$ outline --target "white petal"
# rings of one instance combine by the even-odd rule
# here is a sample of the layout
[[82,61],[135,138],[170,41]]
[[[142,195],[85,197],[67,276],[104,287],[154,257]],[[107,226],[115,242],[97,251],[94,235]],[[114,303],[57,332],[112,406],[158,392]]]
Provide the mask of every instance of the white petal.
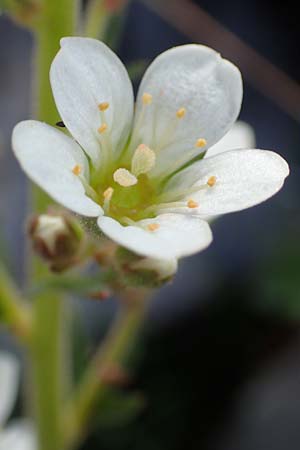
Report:
[[207,187],[189,196],[199,203],[199,208],[192,210],[192,213],[205,217],[212,216],[242,210],[260,203],[264,201],[279,191],[283,185],[285,179],[289,173],[289,167],[285,160],[277,154],[271,151],[254,149],[248,150],[235,150],[223,153],[213,157],[202,160],[192,165],[178,174],[171,180],[166,188],[168,190],[183,190],[195,184],[205,186],[210,177],[215,176],[217,181],[213,187]]
[[246,123],[241,121],[237,121],[227,133],[223,138],[214,145],[208,149],[207,153],[205,154],[205,158],[217,155],[226,151],[233,149],[245,149],[254,148],[256,143],[254,129],[250,125]]
[[[142,106],[142,96],[145,92],[152,95],[152,104],[145,107],[144,125],[141,129],[142,142],[154,149],[163,144],[168,146],[160,152],[154,174],[163,173],[176,158],[181,159],[185,153],[188,161],[201,150],[195,147],[196,142],[200,137],[206,140],[208,146],[212,146],[227,132],[235,121],[239,113],[242,99],[242,82],[240,72],[236,67],[213,50],[205,46],[192,44],[173,48],[163,53],[155,59],[146,72],[140,87],[137,102],[136,122]],[[176,112],[182,108],[186,108],[186,115],[180,119],[176,119]],[[166,137],[166,130],[169,130]]]
[[100,113],[98,107],[100,103],[108,102],[110,106],[105,112],[108,129],[115,150],[121,142],[125,144],[131,127],[133,112],[133,90],[125,67],[116,55],[103,43],[95,39],[75,37],[61,39],[61,49],[56,56],[51,66],[50,77],[53,93],[57,107],[63,121],[71,133],[92,159],[97,166],[99,162],[101,137],[97,130],[101,126]]
[[[137,222],[137,226],[122,226],[114,219],[107,217],[99,217],[98,224],[103,233],[120,245],[138,254],[152,258],[169,260],[173,258],[178,258],[196,253],[206,248],[212,242],[212,235],[208,224],[200,219],[195,217],[172,214],[164,214],[152,219],[147,219]],[[149,231],[147,225],[156,223],[160,227],[154,231]]]
[[19,365],[18,360],[14,356],[9,353],[0,351],[0,428],[4,425],[11,413],[16,399],[18,387],[19,377]]
[[12,140],[13,150],[23,169],[29,177],[52,197],[57,202],[77,213],[85,216],[96,217],[103,213],[101,207],[85,195],[85,191],[79,177],[74,174],[72,170],[77,164],[83,169],[82,175],[88,180],[88,164],[85,156],[78,144],[62,132],[41,122],[29,120],[21,122],[14,128]]
[[38,450],[37,441],[35,433],[31,422],[27,420],[17,420],[0,432],[0,450]]

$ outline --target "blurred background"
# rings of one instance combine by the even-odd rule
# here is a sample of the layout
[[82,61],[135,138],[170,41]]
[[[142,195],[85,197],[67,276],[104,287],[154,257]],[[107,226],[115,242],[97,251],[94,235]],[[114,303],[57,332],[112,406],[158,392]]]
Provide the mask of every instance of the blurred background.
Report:
[[[244,100],[240,117],[255,129],[258,148],[274,149],[290,163],[291,174],[281,192],[266,203],[249,210],[225,216],[213,224],[214,242],[206,251],[182,261],[179,272],[172,284],[166,286],[155,296],[142,334],[132,353],[131,364],[134,375],[130,384],[122,394],[134,392],[124,414],[117,401],[110,415],[99,420],[98,427],[86,443],[84,449],[122,450],[126,449],[161,450],[211,450],[298,450],[300,445],[300,212],[299,204],[300,180],[298,173],[300,166],[300,39],[299,16],[292,1],[279,2],[255,0],[243,2],[236,0],[222,2],[215,0],[190,1],[185,0],[147,1],[131,1],[118,25],[120,29],[119,38],[112,43],[123,61],[134,69],[136,87],[143,69],[159,53],[172,46],[192,42],[210,45],[239,66],[244,78]],[[34,42],[31,34],[4,15],[0,17],[0,248],[1,255],[21,284],[24,274],[25,224],[27,207],[26,180],[13,157],[10,146],[10,134],[15,123],[31,116],[30,100],[31,56]],[[101,338],[116,307],[114,299],[99,303],[82,299],[73,303],[80,314],[82,333],[89,341],[86,355]],[[1,347],[14,347],[14,343],[3,333],[0,338]]]

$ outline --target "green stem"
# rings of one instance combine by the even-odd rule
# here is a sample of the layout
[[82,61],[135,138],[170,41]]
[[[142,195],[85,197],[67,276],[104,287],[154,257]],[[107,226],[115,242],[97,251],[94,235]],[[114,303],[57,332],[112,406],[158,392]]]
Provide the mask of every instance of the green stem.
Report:
[[36,415],[39,444],[39,450],[62,450],[61,415],[62,394],[61,389],[61,339],[62,323],[61,323],[63,303],[59,297],[45,293],[36,299],[34,307],[35,308],[33,340],[33,359],[34,381],[36,409]]
[[[34,395],[39,444],[39,450],[63,450],[61,423],[62,395],[62,376],[63,372],[62,357],[62,319],[63,299],[59,296],[50,292],[43,292],[35,299],[33,325],[33,342],[32,355],[33,359]],[[36,39],[35,60],[35,77],[34,83],[35,93],[35,115],[38,119],[54,125],[59,119],[52,95],[49,79],[49,71],[52,60],[59,49],[60,37],[74,35],[76,23],[77,9],[77,0],[41,0],[39,16],[34,29]],[[48,196],[34,186],[31,191],[32,207],[35,212],[44,212],[49,204]],[[47,271],[38,260],[33,260],[32,283],[47,276]]]
[[146,302],[145,298],[131,298],[123,306],[114,323],[104,343],[100,347],[89,367],[83,377],[73,397],[64,410],[64,432],[66,448],[72,448],[77,445],[84,436],[87,431],[95,407],[105,394],[108,386],[106,382],[101,378],[101,371],[114,365],[123,363],[132,342],[136,336],[144,316]]
[[5,322],[18,337],[25,341],[29,340],[31,332],[31,320],[28,309],[26,308],[25,301],[21,296],[17,287],[1,262],[0,265],[0,315],[4,320]]
[[107,28],[110,17],[110,15],[105,6],[103,0],[90,0],[87,7],[85,24],[84,31],[86,36],[94,38],[103,39]]
[[[35,52],[35,70],[36,78],[34,82],[35,91],[34,108],[35,115],[39,120],[44,121],[53,126],[60,118],[55,105],[51,89],[49,78],[49,72],[52,61],[60,47],[60,39],[65,36],[70,36],[74,35],[76,28],[78,7],[77,0],[41,0],[41,12],[35,28],[36,45]],[[35,187],[32,193],[35,212],[43,212],[49,201],[47,195]]]

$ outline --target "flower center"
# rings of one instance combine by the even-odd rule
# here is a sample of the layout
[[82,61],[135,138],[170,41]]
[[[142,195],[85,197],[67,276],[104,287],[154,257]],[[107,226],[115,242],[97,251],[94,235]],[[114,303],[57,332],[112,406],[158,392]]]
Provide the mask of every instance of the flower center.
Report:
[[[136,121],[129,143],[124,149],[117,161],[112,160],[115,154],[112,144],[106,113],[110,106],[108,102],[98,103],[98,109],[100,113],[100,124],[97,131],[100,137],[101,151],[101,166],[92,166],[90,181],[85,178],[81,166],[77,163],[72,169],[73,174],[81,180],[87,195],[103,207],[105,214],[110,216],[125,224],[129,224],[145,218],[155,217],[159,211],[170,208],[184,208],[195,209],[199,207],[199,203],[190,197],[186,200],[182,200],[193,194],[194,192],[214,186],[216,182],[216,176],[209,177],[205,185],[179,192],[174,191],[164,194],[163,189],[165,179],[180,169],[189,159],[193,159],[199,148],[202,153],[208,142],[203,138],[198,138],[193,149],[188,150],[179,158],[169,165],[168,170],[164,177],[156,177],[152,175],[154,169],[159,162],[158,158],[171,141],[177,128],[184,124],[184,119],[188,112],[184,106],[174,112],[174,117],[166,127],[159,139],[159,143],[154,143],[154,149],[141,142],[140,131],[144,124],[146,108],[150,107],[153,101],[152,94],[144,93],[142,97],[142,107]],[[154,231],[158,228],[150,226],[149,231]]]

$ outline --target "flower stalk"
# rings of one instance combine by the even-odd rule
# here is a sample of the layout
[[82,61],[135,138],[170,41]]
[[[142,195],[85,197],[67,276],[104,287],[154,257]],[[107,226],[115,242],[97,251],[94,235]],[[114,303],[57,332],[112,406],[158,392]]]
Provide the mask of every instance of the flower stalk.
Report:
[[24,305],[24,301],[10,276],[7,272],[2,263],[0,263],[0,315],[14,333],[23,341],[28,342],[31,335],[31,319],[29,309]]
[[[63,300],[60,295],[44,291],[35,299],[34,306],[32,359],[33,358],[34,395],[39,447],[40,450],[62,450],[61,416],[62,384],[63,367],[62,362],[62,328],[61,323],[63,304]],[[76,27],[77,9],[77,0],[43,0],[39,18],[34,29],[36,41],[35,57],[34,104],[35,115],[41,120],[55,124],[59,118],[52,96],[49,79],[49,70],[51,62],[59,46],[60,38],[65,35],[73,35]],[[49,201],[48,196],[35,186],[31,191],[31,204],[35,213],[45,212]],[[49,272],[38,259],[34,259],[32,265],[31,283],[40,280]]]
[[104,396],[109,385],[102,375],[107,370],[116,365],[122,366],[130,348],[131,344],[134,340],[141,325],[145,313],[147,302],[144,291],[140,290],[128,290],[123,299],[124,302],[104,342],[100,347],[85,374],[73,396],[67,405],[64,411],[63,421],[64,438],[65,448],[73,448],[79,443],[86,433],[96,405]]

